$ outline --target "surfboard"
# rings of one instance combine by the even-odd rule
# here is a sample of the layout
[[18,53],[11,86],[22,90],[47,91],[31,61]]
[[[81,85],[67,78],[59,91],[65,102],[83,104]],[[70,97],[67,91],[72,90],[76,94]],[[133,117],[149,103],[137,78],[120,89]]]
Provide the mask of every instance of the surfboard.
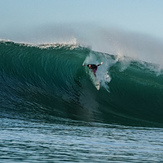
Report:
[[91,70],[89,70],[90,77],[94,86],[95,86],[98,91],[100,88],[100,83],[97,77],[95,77],[95,76]]
[[100,84],[98,80],[97,79],[96,77],[95,83],[96,89],[99,90],[100,88]]

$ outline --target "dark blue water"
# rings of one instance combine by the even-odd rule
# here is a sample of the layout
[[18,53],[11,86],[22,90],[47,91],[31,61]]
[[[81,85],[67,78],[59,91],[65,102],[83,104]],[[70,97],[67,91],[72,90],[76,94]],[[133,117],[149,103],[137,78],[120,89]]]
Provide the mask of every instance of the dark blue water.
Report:
[[133,127],[117,125],[114,125],[73,121],[68,119],[62,120],[56,119],[54,122],[56,123],[48,123],[40,121],[27,121],[15,119],[1,118],[0,122],[1,124],[0,144],[1,162],[93,162],[161,162],[163,159],[163,132],[162,128]]

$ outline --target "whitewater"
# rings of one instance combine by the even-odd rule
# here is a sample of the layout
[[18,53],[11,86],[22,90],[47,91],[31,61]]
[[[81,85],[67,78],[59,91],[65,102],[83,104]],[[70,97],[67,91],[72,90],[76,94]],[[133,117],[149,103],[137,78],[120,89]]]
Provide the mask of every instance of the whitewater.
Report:
[[[163,72],[162,65],[158,63],[141,60],[135,57],[127,56],[99,51],[75,42],[69,43],[34,44],[20,43],[12,41],[0,40],[0,47],[0,120],[1,124],[0,145],[0,158],[1,162],[161,162],[163,159],[163,117]],[[97,77],[100,83],[100,91],[96,89],[91,79],[88,68],[81,65],[86,64],[98,64],[102,62],[104,64],[97,69]]]

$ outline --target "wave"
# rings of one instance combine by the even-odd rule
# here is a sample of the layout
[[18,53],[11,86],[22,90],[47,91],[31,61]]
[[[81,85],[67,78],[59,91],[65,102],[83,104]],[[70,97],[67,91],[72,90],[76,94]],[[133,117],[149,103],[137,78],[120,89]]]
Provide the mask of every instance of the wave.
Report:
[[[1,112],[0,116],[5,117],[35,119],[53,121],[54,117],[88,121],[94,121],[104,123],[113,123],[126,125],[141,126],[147,125],[154,126],[163,126],[163,100],[163,71],[158,65],[132,59],[128,57],[121,57],[91,50],[90,48],[84,47],[77,44],[44,44],[35,46],[30,44],[18,43],[10,41],[0,41],[0,98],[0,104]],[[97,77],[100,83],[100,90],[98,91],[93,84],[87,68],[82,66],[83,63],[87,64],[92,63],[97,64],[103,61],[103,65],[98,68],[97,73]]]

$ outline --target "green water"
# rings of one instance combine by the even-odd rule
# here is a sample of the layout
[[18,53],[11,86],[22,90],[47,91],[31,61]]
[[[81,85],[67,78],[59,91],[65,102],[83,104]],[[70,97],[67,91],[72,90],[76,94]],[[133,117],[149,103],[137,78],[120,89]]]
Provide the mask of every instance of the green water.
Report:
[[[20,163],[32,162],[36,163],[45,162],[90,162],[94,163],[117,162],[145,162],[150,163],[163,161],[163,83],[163,70],[159,69],[159,65],[134,60],[130,58],[124,57],[124,60],[117,60],[116,56],[93,51],[87,48],[76,45],[48,44],[35,46],[33,45],[16,43],[8,41],[0,41],[0,162]],[[84,64],[92,63],[97,64],[103,61],[103,65],[99,67],[96,73],[98,79],[100,83],[100,90],[98,91],[93,84],[87,68],[82,66],[83,62]]]

